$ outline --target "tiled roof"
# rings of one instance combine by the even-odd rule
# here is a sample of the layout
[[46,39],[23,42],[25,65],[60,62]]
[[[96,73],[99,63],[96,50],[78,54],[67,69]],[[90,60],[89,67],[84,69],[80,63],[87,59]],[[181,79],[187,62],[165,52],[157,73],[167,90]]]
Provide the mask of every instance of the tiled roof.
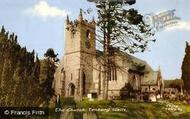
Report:
[[143,84],[141,85],[157,85],[158,75],[159,77],[159,72],[157,71],[151,71],[153,72],[146,73],[144,77],[144,79],[141,83]]
[[[128,54],[128,53],[120,51],[121,50],[115,49],[117,50],[113,50],[117,53],[115,54],[118,55],[122,57],[123,59],[124,60],[128,62],[128,66],[130,70],[135,70],[135,71],[143,69],[142,72],[149,72],[153,71],[153,70],[149,64],[147,62],[136,57]],[[98,50],[96,50],[96,53],[98,57],[103,56],[103,52]]]

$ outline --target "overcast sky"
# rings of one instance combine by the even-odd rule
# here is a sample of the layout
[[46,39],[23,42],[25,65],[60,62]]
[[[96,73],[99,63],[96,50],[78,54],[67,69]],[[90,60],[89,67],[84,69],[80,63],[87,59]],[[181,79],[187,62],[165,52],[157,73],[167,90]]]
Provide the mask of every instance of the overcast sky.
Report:
[[[94,8],[94,4],[86,2],[86,0],[0,0],[0,25],[4,25],[7,31],[14,32],[18,35],[19,42],[22,46],[26,46],[30,51],[34,49],[38,53],[41,58],[44,53],[48,48],[52,48],[59,53],[60,59],[63,55],[64,51],[64,20],[67,13],[73,19],[77,18],[80,8],[83,8],[85,10],[88,8]],[[158,31],[155,36],[157,40],[155,43],[149,44],[149,50],[143,53],[134,54],[136,56],[146,61],[154,68],[152,69],[157,70],[160,65],[162,74],[165,79],[180,78],[181,76],[181,66],[184,55],[185,45],[185,41],[190,41],[190,13],[189,15],[190,1],[188,0],[136,0],[137,2],[134,6],[129,6],[137,9],[140,13],[144,15],[150,13],[157,13],[164,10],[169,10],[176,9],[176,16],[181,17],[181,24],[166,30]],[[95,11],[92,12],[95,13]]]

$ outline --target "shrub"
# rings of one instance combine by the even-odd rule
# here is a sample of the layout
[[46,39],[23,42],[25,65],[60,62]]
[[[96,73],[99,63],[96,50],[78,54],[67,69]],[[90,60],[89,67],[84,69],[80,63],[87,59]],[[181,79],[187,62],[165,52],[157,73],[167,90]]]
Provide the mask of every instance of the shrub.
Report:
[[76,102],[75,102],[73,97],[65,97],[61,99],[61,107],[65,108],[66,107],[70,107],[75,108],[76,106]]
[[144,101],[147,102],[148,102],[149,98],[149,94],[148,93],[144,93],[143,98]]

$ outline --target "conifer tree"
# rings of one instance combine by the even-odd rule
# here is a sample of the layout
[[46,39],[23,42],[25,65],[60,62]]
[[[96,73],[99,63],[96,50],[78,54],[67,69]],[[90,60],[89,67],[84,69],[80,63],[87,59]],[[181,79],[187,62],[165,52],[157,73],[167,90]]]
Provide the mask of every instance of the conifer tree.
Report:
[[190,46],[188,42],[186,42],[185,56],[184,57],[182,65],[182,79],[184,83],[184,88],[188,91],[186,92],[190,93]]
[[43,93],[44,95],[43,96],[46,101],[46,104],[48,104],[49,100],[50,100],[54,93],[53,85],[54,75],[56,69],[56,65],[54,64],[58,61],[57,56],[57,54],[55,54],[53,49],[51,48],[49,48],[44,55],[45,57],[45,59],[41,61],[40,74],[40,84],[42,85]]
[[[40,84],[40,68],[41,62],[37,56],[35,58],[35,53],[34,51],[30,52],[27,51],[26,47],[21,47],[17,41],[17,37],[14,33],[10,35],[9,34],[9,33],[5,31],[4,27],[3,26],[0,32],[0,56],[1,54],[0,63],[0,106],[38,106],[46,101],[43,96],[49,95],[47,91],[43,93],[44,88]],[[52,74],[47,74],[50,75],[54,75]],[[46,65],[49,66],[49,64]]]
[[[111,64],[114,63],[114,62],[111,57],[115,48],[125,52],[131,53],[140,52],[144,52],[147,47],[147,46],[150,41],[154,41],[156,40],[151,37],[154,35],[154,31],[147,25],[143,22],[142,18],[143,18],[141,14],[139,14],[137,10],[133,9],[127,9],[123,6],[123,2],[119,1],[112,0],[108,0],[100,1],[102,0],[97,0],[96,2],[96,6],[98,15],[97,24],[97,40],[103,48],[104,56],[104,67],[105,77],[103,81],[104,88],[103,91],[103,98],[106,99],[108,98],[108,82],[111,78],[110,74]],[[127,4],[131,5],[136,2],[126,2]]]

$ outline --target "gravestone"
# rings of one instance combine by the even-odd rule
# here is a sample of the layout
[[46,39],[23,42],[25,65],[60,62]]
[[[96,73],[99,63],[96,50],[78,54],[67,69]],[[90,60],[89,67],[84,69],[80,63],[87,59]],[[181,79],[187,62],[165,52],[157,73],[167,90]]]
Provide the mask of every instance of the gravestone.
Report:
[[94,112],[85,112],[83,115],[83,119],[98,119],[98,117],[96,113]]

